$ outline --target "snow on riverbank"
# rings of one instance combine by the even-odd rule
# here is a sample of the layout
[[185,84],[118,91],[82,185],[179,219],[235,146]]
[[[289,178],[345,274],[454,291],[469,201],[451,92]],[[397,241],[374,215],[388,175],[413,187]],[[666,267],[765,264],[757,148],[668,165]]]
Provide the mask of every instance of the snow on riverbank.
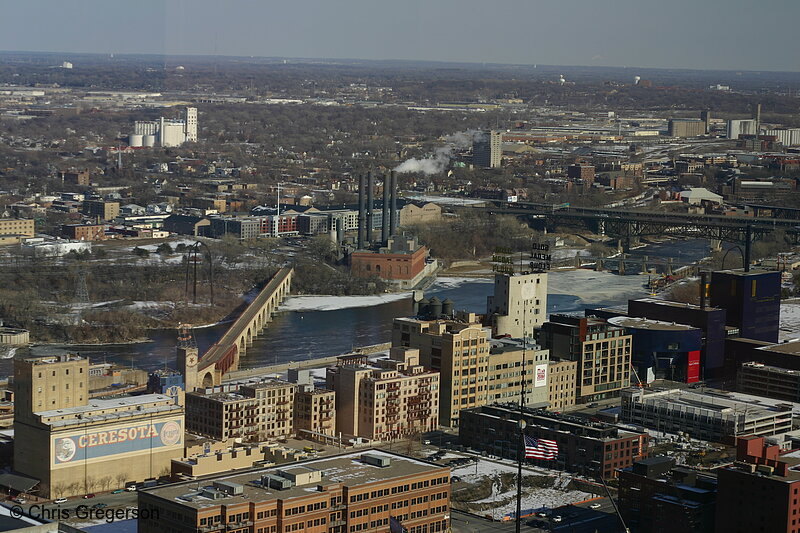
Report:
[[406,299],[411,297],[411,292],[385,294],[362,296],[330,296],[320,295],[294,296],[287,298],[279,308],[280,311],[327,311],[344,309],[348,308],[365,307],[373,306]]

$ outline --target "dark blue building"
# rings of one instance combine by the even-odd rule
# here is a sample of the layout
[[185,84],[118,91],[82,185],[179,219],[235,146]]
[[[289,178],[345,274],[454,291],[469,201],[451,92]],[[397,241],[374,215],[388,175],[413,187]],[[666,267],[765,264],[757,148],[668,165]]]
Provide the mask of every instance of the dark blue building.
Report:
[[774,343],[778,341],[778,336],[780,309],[780,271],[762,271],[726,270],[712,272],[710,284],[710,302],[713,307],[725,308],[726,312],[726,325],[738,328],[740,337]]
[[182,374],[174,370],[165,369],[163,370],[156,370],[149,375],[147,389],[149,393],[164,394],[174,396],[175,388],[182,390],[184,389],[184,379]]
[[650,382],[656,379],[664,379],[689,383],[694,383],[700,380],[701,351],[703,332],[698,328],[682,324],[625,316],[620,316],[607,319],[609,323],[625,328],[626,333],[632,335],[632,363],[640,380]]

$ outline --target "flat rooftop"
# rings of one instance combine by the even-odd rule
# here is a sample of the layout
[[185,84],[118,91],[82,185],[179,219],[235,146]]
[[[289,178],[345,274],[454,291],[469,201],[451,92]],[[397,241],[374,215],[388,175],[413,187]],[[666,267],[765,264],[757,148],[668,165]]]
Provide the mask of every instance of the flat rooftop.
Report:
[[686,325],[643,318],[619,316],[606,319],[609,323],[626,328],[657,331],[686,331],[697,330],[698,328]]
[[645,391],[638,389],[627,389],[632,392],[631,397],[642,400],[635,402],[641,404],[659,404],[677,410],[686,407],[718,412],[722,414],[736,415],[741,414],[750,419],[773,416],[784,413],[790,417],[797,404],[764,398],[757,398],[740,394],[733,394],[722,391],[706,389],[702,392],[686,389],[678,389],[651,391]]
[[[340,483],[348,487],[368,484],[411,475],[437,471],[449,476],[450,472],[449,468],[380,450],[369,449],[333,457],[317,459],[207,479],[202,482],[192,481],[168,485],[146,490],[146,494],[177,503],[184,506],[199,509],[224,505],[228,506],[236,504],[290,499],[310,495],[317,491],[317,485],[327,486]],[[264,487],[260,484],[261,476],[268,475],[279,475],[280,471],[297,473],[298,469],[304,472],[311,470],[322,471],[322,482],[292,487],[282,490]],[[227,495],[216,500],[202,495],[204,488],[210,488],[216,480],[243,485],[243,494],[234,496]],[[370,465],[361,460],[362,454],[366,454],[390,458],[390,466],[382,467]]]
[[[174,398],[158,394],[141,395],[103,400],[97,399],[92,400],[86,405],[38,412],[34,413],[42,418],[69,417],[62,420],[42,421],[52,427],[60,427],[77,424],[84,424],[88,422],[97,422],[128,418],[145,414],[159,414],[174,411],[183,411],[182,407],[176,404]],[[157,404],[146,408],[147,404]],[[113,409],[123,409],[114,413]],[[99,411],[111,411],[104,413]]]

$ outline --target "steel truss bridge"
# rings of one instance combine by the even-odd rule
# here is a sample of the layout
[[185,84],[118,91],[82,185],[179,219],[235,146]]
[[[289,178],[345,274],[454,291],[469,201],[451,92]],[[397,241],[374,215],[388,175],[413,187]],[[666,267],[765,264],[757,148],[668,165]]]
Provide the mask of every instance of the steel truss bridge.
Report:
[[740,244],[748,243],[748,235],[751,242],[768,238],[780,230],[795,244],[800,243],[800,224],[797,220],[772,218],[766,219],[735,217],[633,211],[614,209],[570,207],[566,205],[556,205],[518,202],[518,203],[495,202],[493,206],[487,207],[488,212],[528,217],[532,226],[541,221],[549,230],[558,226],[584,226],[594,232],[617,239],[624,250],[628,250],[643,236],[670,236],[703,238]]

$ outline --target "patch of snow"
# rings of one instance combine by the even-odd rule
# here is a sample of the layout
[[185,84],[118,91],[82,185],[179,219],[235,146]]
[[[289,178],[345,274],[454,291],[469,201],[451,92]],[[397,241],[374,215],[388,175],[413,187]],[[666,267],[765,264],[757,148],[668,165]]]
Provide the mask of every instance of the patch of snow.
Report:
[[442,289],[449,289],[456,288],[466,283],[493,283],[493,279],[487,278],[463,277],[458,277],[444,276],[442,277],[438,277],[434,283],[431,286],[429,290]]
[[779,341],[790,340],[800,338],[800,304],[790,303],[782,303],[780,309]]
[[561,294],[578,296],[585,303],[598,303],[645,297],[648,294],[644,287],[647,277],[646,275],[617,275],[613,273],[581,269],[551,272],[548,278],[548,292],[554,294]]

